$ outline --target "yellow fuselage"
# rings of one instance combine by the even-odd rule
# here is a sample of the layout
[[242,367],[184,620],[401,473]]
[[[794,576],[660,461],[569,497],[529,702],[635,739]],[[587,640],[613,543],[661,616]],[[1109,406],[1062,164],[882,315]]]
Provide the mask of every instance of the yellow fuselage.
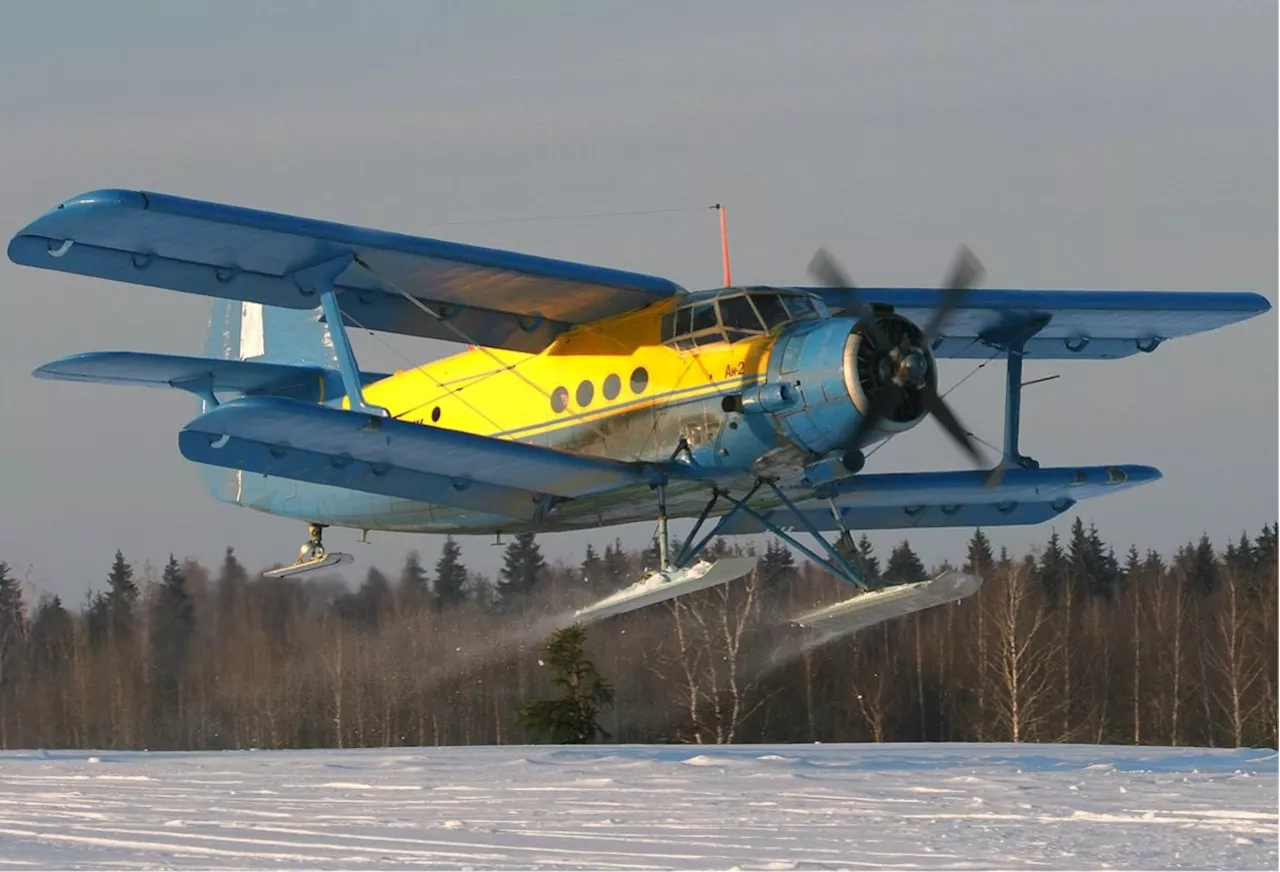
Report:
[[[569,330],[539,354],[476,348],[393,375],[365,388],[365,401],[384,407],[396,418],[477,434],[572,449],[578,452],[627,460],[662,458],[674,449],[658,422],[664,407],[697,405],[694,401],[733,392],[763,376],[773,335],[752,336],[732,343],[721,341],[683,352],[660,343],[661,317],[676,306],[676,301],[666,301],[632,313]],[[625,428],[617,425],[622,418],[630,423]]]

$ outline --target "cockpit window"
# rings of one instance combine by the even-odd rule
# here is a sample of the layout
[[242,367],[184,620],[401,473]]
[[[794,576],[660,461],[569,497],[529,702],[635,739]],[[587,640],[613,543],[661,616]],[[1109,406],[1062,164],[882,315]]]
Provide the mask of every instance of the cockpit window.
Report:
[[754,308],[746,296],[740,295],[719,300],[721,318],[724,325],[730,342],[738,341],[752,335],[763,333],[764,328]]
[[695,333],[701,331],[715,328],[718,325],[714,301],[695,306],[693,309],[691,330]]
[[789,296],[783,298],[787,307],[790,311],[793,317],[800,318],[816,314],[816,310],[811,300],[806,296]]
[[755,294],[752,299],[767,328],[770,329],[790,319],[790,315],[777,294]]
[[818,313],[813,303],[806,296],[767,289],[738,290],[728,289],[720,295],[709,299],[705,297],[682,306],[662,317],[662,341],[683,350],[726,341],[732,343],[770,332],[777,326],[794,320],[816,317]]

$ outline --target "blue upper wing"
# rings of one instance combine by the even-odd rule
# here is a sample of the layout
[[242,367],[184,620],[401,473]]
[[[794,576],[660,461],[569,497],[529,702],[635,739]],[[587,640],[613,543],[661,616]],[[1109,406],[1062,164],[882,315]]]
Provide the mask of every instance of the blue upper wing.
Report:
[[[11,241],[7,253],[14,263],[211,296],[243,300],[288,308],[312,309],[319,305],[314,293],[293,278],[294,272],[352,254],[374,272],[353,262],[335,281],[340,307],[351,324],[369,329],[525,351],[539,351],[572,326],[639,308],[680,292],[678,285],[659,277],[148,192],[101,189],[68,200],[22,229]],[[431,316],[396,290],[408,292],[445,320]]]
[[[944,358],[985,358],[1020,335],[1029,335],[1023,350],[1028,357],[1042,359],[1114,359],[1153,349],[1164,341],[1222,327],[1271,310],[1266,297],[1250,292],[1079,290],[982,290],[973,290],[953,314],[938,340],[934,354]],[[943,298],[941,290],[925,288],[858,288],[861,298],[893,306],[895,311],[918,324],[926,323]],[[834,313],[847,306],[848,291],[828,288],[803,288],[821,297]]]

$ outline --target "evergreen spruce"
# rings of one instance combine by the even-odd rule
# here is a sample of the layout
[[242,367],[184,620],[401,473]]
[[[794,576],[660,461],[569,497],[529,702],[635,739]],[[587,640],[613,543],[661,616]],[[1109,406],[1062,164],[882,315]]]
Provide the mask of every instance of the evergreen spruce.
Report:
[[180,686],[195,625],[194,607],[186,588],[186,577],[172,553],[162,573],[161,585],[152,605],[150,626],[151,640],[150,652],[153,702],[162,711],[176,705]]
[[0,561],[0,689],[13,683],[18,678],[19,658],[23,641],[26,634],[25,613],[22,592],[17,579],[11,575],[11,570],[5,562]]
[[407,555],[397,583],[397,593],[404,606],[411,610],[420,608],[427,604],[431,597],[431,593],[428,576],[420,560],[417,550],[412,550]]
[[504,555],[504,563],[499,576],[498,591],[504,604],[513,603],[532,594],[536,587],[540,577],[547,567],[546,563],[542,556],[534,533],[520,533],[508,546]]
[[966,562],[963,568],[964,572],[977,575],[985,579],[989,577],[995,567],[995,560],[989,540],[980,528],[977,528],[969,541]]
[[855,569],[860,572],[869,586],[877,587],[881,580],[881,570],[879,560],[874,554],[874,545],[864,533],[857,542],[857,553]]
[[455,608],[464,601],[467,578],[467,570],[461,561],[461,548],[451,536],[447,536],[435,569],[434,588],[436,598],[442,608]]
[[605,583],[605,592],[608,593],[623,589],[632,583],[629,561],[619,539],[615,539],[614,543],[606,546],[603,557],[603,571]]
[[1060,538],[1055,528],[1052,532],[1041,556],[1037,571],[1037,576],[1051,603],[1057,603],[1067,584],[1070,567],[1067,556],[1061,546]]
[[897,584],[917,582],[925,579],[927,574],[926,570],[918,556],[912,549],[907,540],[903,540],[891,553],[883,578],[886,583]]
[[60,596],[45,596],[39,602],[32,617],[28,640],[32,657],[33,671],[40,676],[45,676],[52,681],[60,680],[70,659],[74,633],[73,619],[63,605]]
[[1212,544],[1207,535],[1203,535],[1192,551],[1188,575],[1188,582],[1194,590],[1202,594],[1209,594],[1216,590],[1219,580],[1217,558]]
[[217,598],[219,622],[235,620],[234,607],[243,599],[248,584],[249,576],[247,571],[235,555],[233,547],[229,546],[225,550],[224,556],[217,579]]
[[597,737],[608,738],[608,734],[598,722],[603,707],[613,704],[614,693],[610,683],[599,675],[594,665],[585,655],[586,630],[575,625],[554,633],[546,647],[545,662],[555,673],[554,682],[561,690],[561,695],[553,699],[532,701],[520,706],[519,715],[522,726],[556,744],[581,744],[593,742]]
[[131,638],[134,618],[133,610],[138,596],[138,589],[133,577],[133,567],[126,562],[121,551],[117,550],[107,579],[106,604],[109,627],[116,640],[120,642],[126,642]]
[[602,585],[605,575],[604,564],[592,545],[588,543],[580,570],[583,584],[589,589],[599,589]]

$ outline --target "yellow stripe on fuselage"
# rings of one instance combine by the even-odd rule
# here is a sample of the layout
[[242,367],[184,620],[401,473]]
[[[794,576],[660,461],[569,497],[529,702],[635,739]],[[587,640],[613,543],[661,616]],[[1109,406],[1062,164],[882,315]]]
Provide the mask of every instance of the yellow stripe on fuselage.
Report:
[[[366,401],[385,408],[396,418],[477,434],[524,440],[570,426],[604,421],[613,416],[730,391],[757,380],[764,370],[773,336],[760,336],[732,343],[720,342],[681,352],[661,344],[661,317],[678,304],[674,299],[597,323],[574,327],[537,355],[498,349],[472,349],[386,378],[363,389]],[[550,397],[558,391],[567,394],[567,406],[556,412]],[[648,379],[639,391],[633,390],[632,378],[641,369]],[[613,376],[620,390],[611,400],[604,389]]]

